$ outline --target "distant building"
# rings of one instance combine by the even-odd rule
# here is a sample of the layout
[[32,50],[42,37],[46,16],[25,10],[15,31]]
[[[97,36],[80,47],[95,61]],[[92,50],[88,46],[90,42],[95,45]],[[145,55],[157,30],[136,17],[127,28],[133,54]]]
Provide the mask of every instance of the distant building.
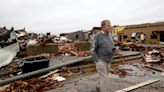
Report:
[[96,33],[100,31],[101,31],[101,27],[93,27],[91,31],[92,34]]
[[80,30],[78,31],[77,31],[69,33],[61,33],[60,35],[60,39],[61,37],[65,37],[69,40],[74,41],[87,41],[88,39],[88,33],[91,31],[86,31]]
[[133,42],[138,43],[153,44],[158,44],[160,42],[164,42],[164,22],[158,22],[156,23],[150,23],[144,24],[132,25],[128,25],[124,26],[125,28],[121,31],[117,33],[118,37],[118,41],[121,42]]
[[85,39],[85,35],[83,31],[81,30],[79,31],[73,32],[68,34],[67,38],[73,41],[84,41]]
[[100,31],[101,31],[101,27],[93,27],[92,30],[89,31],[88,36],[88,40],[91,41],[92,37],[93,39],[94,34]]

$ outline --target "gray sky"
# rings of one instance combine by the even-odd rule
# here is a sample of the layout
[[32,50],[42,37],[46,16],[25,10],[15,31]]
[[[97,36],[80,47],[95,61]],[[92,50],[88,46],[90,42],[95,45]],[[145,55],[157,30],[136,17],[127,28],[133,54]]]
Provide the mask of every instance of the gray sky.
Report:
[[113,25],[121,25],[134,24],[152,22],[164,21],[164,0],[0,0],[0,27],[7,26],[5,27],[10,28],[12,26],[16,27],[16,29],[23,28],[25,27],[27,31],[32,32],[38,32],[36,33],[43,32],[41,33],[47,32],[51,32],[57,34],[65,32],[70,32],[79,30],[83,29],[84,30],[88,30],[92,29],[93,26],[98,26],[100,25],[100,21],[104,19],[110,19]]

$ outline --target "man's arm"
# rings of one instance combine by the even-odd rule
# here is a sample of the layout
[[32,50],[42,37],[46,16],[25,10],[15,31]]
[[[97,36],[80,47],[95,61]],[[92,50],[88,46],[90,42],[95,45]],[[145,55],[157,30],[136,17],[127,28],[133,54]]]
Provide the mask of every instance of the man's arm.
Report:
[[95,61],[98,62],[99,60],[99,58],[96,51],[97,51],[98,43],[96,35],[95,35],[92,40],[91,45],[91,53]]

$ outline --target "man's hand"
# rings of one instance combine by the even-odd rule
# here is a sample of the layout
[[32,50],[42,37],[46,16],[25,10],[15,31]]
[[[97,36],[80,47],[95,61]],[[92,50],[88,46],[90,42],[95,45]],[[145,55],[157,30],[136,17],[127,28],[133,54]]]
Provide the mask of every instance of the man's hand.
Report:
[[100,60],[99,58],[98,62],[102,62],[101,58]]
[[123,54],[121,54],[119,49],[118,48],[116,49],[115,50],[116,55],[119,55],[120,56],[120,60],[122,64],[126,63],[124,62],[124,58]]
[[119,49],[115,49],[116,56],[117,55],[123,55],[121,54]]

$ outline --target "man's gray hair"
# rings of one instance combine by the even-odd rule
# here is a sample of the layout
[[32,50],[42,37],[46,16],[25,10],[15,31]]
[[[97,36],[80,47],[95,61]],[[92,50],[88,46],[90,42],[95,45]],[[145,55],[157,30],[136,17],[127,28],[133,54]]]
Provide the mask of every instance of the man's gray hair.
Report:
[[105,26],[106,22],[109,22],[110,24],[110,20],[106,20],[108,19],[101,21],[101,27]]

